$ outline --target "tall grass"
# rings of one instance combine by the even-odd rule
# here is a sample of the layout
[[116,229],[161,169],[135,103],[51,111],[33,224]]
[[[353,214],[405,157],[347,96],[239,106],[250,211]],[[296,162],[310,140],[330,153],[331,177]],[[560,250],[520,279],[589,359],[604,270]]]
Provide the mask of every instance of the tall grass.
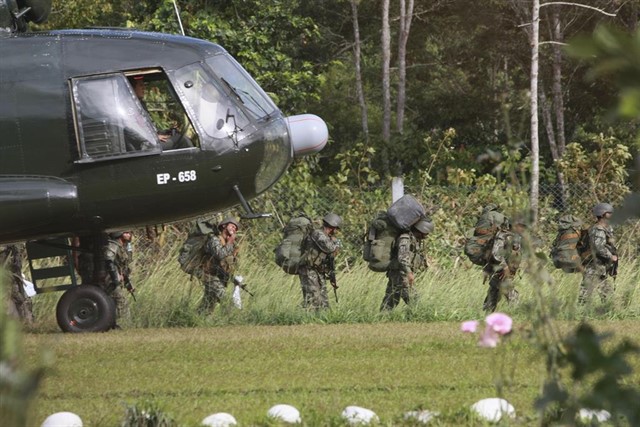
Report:
[[[181,271],[175,258],[182,242],[177,237],[159,248],[148,247],[143,253],[135,252],[132,277],[135,286],[137,301],[129,299],[130,315],[119,323],[124,327],[145,328],[238,325],[246,324],[283,325],[314,323],[366,323],[408,321],[420,322],[458,320],[481,317],[483,313],[481,307],[489,285],[484,283],[481,269],[464,259],[457,260],[452,268],[432,262],[433,266],[418,275],[415,285],[420,297],[415,307],[405,307],[403,302],[392,312],[380,313],[379,307],[383,297],[387,281],[385,274],[372,272],[362,261],[349,266],[343,262],[337,276],[339,302],[336,303],[329,286],[330,309],[319,313],[304,311],[298,276],[285,274],[272,260],[252,255],[246,246],[236,274],[242,274],[253,296],[243,292],[243,310],[236,309],[231,302],[232,284],[228,288],[226,301],[214,311],[213,315],[204,317],[197,314],[196,310],[203,292],[202,284]],[[595,293],[591,304],[580,308],[576,304],[581,275],[564,273],[549,266],[548,270],[554,279],[553,287],[545,292],[557,302],[558,318],[566,320],[583,319],[627,319],[640,317],[640,300],[636,287],[638,280],[638,262],[634,260],[621,263],[613,301],[604,306]],[[55,305],[61,293],[39,295],[35,299],[36,331],[49,331],[57,329],[55,321]],[[519,304],[501,305],[498,310],[505,311],[518,318],[526,318],[528,311],[527,305],[534,300],[534,286],[527,276],[516,277],[516,288],[520,294]]]

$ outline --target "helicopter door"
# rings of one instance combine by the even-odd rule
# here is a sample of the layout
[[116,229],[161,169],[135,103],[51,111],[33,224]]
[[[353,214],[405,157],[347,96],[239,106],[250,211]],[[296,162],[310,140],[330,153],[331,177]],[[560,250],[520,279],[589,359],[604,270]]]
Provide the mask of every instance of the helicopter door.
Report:
[[161,149],[154,129],[144,109],[132,90],[125,77],[121,74],[104,75],[71,79],[71,85],[79,151],[79,162],[91,162],[110,159],[114,157],[147,155],[160,153]]

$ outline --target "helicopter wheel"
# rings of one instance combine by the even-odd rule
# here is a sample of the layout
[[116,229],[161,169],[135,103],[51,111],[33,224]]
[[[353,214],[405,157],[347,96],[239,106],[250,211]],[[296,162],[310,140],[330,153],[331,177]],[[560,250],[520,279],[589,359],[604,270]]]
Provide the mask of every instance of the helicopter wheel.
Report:
[[57,305],[56,310],[56,316],[59,327],[65,332],[103,332],[114,328],[116,317],[116,306],[114,300],[110,297],[99,287],[92,285],[79,285],[71,288],[64,292]]

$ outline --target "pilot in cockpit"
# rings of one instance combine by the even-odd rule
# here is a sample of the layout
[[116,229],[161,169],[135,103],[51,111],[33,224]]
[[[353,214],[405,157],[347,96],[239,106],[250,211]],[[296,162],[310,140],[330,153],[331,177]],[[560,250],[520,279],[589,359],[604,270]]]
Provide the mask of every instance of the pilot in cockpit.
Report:
[[[147,101],[145,75],[137,75],[128,77],[136,95],[152,121],[156,130],[158,139],[161,145],[163,150],[167,150],[194,147],[194,145],[190,138],[185,134],[186,126],[181,129],[179,125],[180,122],[175,111],[166,111],[162,109],[157,109],[157,111],[152,111],[148,106]],[[158,124],[160,121],[164,122],[169,121],[169,129]],[[187,120],[185,116],[182,120]],[[162,116],[160,118],[155,116]]]

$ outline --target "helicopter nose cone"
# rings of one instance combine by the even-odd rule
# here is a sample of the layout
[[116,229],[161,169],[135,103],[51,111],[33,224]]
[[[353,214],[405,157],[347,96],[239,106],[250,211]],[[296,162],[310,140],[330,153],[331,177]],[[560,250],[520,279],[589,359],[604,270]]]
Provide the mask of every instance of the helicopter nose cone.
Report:
[[317,116],[312,114],[304,114],[286,117],[290,133],[290,136],[295,156],[298,157],[315,153],[323,149],[327,142],[328,138],[328,129],[324,120]]

